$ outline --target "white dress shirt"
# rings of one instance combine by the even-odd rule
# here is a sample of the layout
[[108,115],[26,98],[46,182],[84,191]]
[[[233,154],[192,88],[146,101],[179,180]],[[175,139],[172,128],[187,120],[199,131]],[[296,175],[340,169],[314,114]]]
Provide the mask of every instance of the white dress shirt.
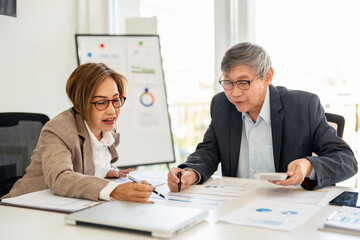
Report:
[[248,178],[255,178],[254,174],[258,172],[275,172],[275,167],[274,162],[272,137],[271,126],[270,107],[269,90],[267,87],[265,99],[258,117],[254,123],[247,112],[242,112],[242,119],[243,121],[242,132],[237,177]]

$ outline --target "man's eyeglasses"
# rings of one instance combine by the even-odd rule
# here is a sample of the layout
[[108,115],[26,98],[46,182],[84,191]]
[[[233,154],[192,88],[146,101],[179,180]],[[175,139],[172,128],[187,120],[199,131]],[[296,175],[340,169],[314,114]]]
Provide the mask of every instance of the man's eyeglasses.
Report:
[[100,100],[95,102],[91,102],[91,104],[93,104],[98,111],[102,111],[107,109],[109,105],[109,104],[111,101],[114,108],[119,108],[123,106],[125,102],[126,98],[125,96],[120,95],[120,97],[118,97],[112,100]]
[[234,84],[236,84],[240,89],[244,90],[248,90],[250,87],[250,83],[258,77],[258,73],[253,79],[249,80],[239,80],[235,82],[233,82],[229,80],[222,80],[223,74],[222,74],[218,82],[222,85],[225,90],[229,90],[233,89]]

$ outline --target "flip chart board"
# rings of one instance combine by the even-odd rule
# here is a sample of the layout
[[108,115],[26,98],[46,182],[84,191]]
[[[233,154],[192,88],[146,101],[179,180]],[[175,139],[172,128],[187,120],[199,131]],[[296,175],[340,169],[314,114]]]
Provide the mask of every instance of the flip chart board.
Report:
[[89,62],[101,62],[106,64],[118,72],[126,76],[129,85],[126,95],[127,99],[121,110],[117,124],[117,130],[120,134],[120,144],[118,148],[119,158],[116,165],[123,167],[175,162],[175,160],[171,129],[162,64],[159,39],[158,35],[91,35],[75,34],[78,62],[79,65]]

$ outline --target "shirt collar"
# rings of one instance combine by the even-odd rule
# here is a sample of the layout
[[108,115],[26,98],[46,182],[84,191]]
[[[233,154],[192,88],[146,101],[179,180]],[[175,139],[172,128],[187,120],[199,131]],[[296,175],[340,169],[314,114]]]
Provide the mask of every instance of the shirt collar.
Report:
[[[260,120],[259,118],[263,119],[269,126],[271,125],[270,110],[270,100],[269,87],[267,87],[266,91],[266,95],[259,115],[258,118]],[[247,112],[243,112],[242,115],[242,119],[245,120],[245,118],[250,121],[252,122],[252,121],[248,113]]]
[[109,147],[116,141],[111,133],[112,132],[102,132],[102,137],[100,141],[98,140],[90,129],[88,125],[84,119],[84,122],[89,134],[91,143],[94,147],[98,148],[102,146],[106,146]]

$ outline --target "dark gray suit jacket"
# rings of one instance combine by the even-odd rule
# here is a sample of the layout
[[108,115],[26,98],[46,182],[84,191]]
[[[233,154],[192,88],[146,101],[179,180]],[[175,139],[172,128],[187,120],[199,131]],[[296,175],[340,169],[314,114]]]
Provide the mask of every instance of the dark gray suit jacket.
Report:
[[[319,188],[342,181],[354,175],[357,171],[357,162],[351,149],[342,139],[336,136],[336,132],[326,121],[325,114],[318,97],[314,94],[302,91],[289,90],[283,87],[276,87],[270,84],[270,101],[273,150],[276,172],[286,172],[288,164],[294,160],[305,157],[311,161],[316,173],[316,181],[305,180],[301,186],[308,189]],[[242,115],[222,92],[214,96],[211,105],[211,123],[204,136],[203,142],[198,145],[195,152],[188,157],[187,161],[178,167],[183,168],[193,168],[201,174],[201,183],[207,180],[217,169],[219,163],[221,162],[223,176],[237,177],[242,130]],[[319,156],[311,156],[313,152]]]

